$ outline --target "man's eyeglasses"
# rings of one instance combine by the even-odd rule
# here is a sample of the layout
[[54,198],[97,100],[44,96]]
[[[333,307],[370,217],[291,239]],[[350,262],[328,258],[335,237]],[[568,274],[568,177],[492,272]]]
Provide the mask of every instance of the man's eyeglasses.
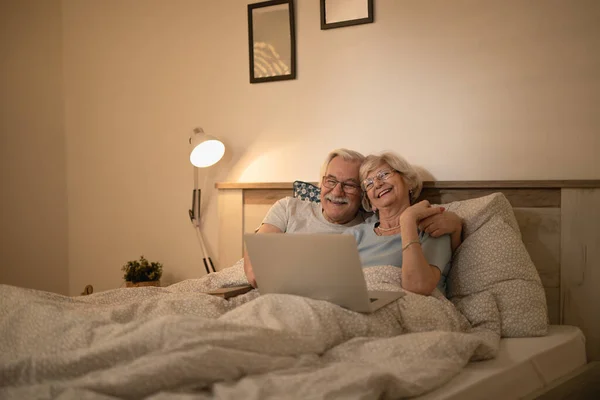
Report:
[[351,194],[357,193],[361,190],[360,185],[352,182],[341,182],[331,176],[324,176],[322,180],[322,185],[327,188],[333,189],[339,184],[341,185],[341,189],[346,193]]
[[375,181],[376,180],[380,181],[381,182],[386,180],[396,172],[397,171],[391,170],[382,170],[377,173],[373,178],[367,178],[363,180],[362,185],[365,192],[370,190],[370,189],[374,187]]

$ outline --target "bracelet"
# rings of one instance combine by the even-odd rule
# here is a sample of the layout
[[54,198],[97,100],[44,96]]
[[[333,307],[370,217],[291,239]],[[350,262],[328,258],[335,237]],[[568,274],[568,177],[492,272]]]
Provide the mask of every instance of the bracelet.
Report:
[[402,248],[402,252],[404,252],[407,248],[413,244],[420,244],[420,241],[418,240],[414,240],[412,241],[411,241],[404,246]]

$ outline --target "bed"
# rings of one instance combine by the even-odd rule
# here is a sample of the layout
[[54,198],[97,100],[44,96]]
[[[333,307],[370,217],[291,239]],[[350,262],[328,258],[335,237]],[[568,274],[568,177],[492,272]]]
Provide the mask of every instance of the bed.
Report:
[[[423,399],[520,398],[540,392],[599,358],[598,321],[598,234],[594,228],[600,221],[600,212],[593,206],[600,203],[600,182],[446,182],[426,183],[423,196],[465,217],[466,238],[456,256],[448,299],[436,291],[432,297],[410,294],[372,314],[358,314],[326,302],[285,295],[262,295],[255,290],[227,300],[205,293],[215,289],[244,283],[242,234],[254,229],[274,201],[292,193],[292,183],[257,184],[219,183],[219,271],[201,278],[183,281],[166,287],[124,288],[84,296],[70,297],[0,284],[0,398],[114,399],[119,398],[237,399],[326,398],[392,399],[418,396]],[[395,267],[381,266],[364,270],[369,288],[383,290],[402,290]],[[491,233],[504,240],[515,240],[502,260],[489,264],[489,268],[474,268],[491,257],[480,253],[477,240],[496,246],[485,238]],[[462,271],[491,271],[500,264],[504,271],[474,275],[462,281]]]
[[[563,379],[583,370],[593,362],[600,361],[600,294],[597,290],[600,284],[600,235],[596,227],[600,222],[600,212],[596,209],[600,201],[600,181],[465,181],[425,182],[421,199],[427,199],[436,204],[445,204],[483,197],[495,193],[502,193],[511,204],[526,249],[541,279],[546,299],[549,327],[547,337],[501,338],[497,355],[491,360],[469,364],[454,378],[435,390],[419,397],[425,399],[510,398],[520,398],[540,394]],[[295,195],[293,182],[266,183],[220,183],[216,185],[219,190],[220,238],[241,237],[243,233],[253,231],[272,204],[281,197]],[[241,239],[220,247],[219,259],[226,260],[228,256],[241,254],[243,246]]]

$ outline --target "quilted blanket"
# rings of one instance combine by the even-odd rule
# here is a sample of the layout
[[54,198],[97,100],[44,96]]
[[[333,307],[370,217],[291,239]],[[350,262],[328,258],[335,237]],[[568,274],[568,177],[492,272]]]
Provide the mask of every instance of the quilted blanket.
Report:
[[[476,325],[438,292],[429,297],[410,293],[372,314],[355,313],[327,302],[288,295],[261,295],[255,290],[228,300],[202,293],[223,286],[245,283],[241,259],[236,265],[200,279],[189,280],[163,288],[123,288],[80,297],[70,297],[0,284],[0,398],[5,399],[210,399],[312,399],[335,398],[390,399],[417,396],[434,389],[451,379],[470,361],[494,357],[499,344],[499,322],[491,320]],[[398,271],[395,267],[383,266],[365,269],[368,288],[379,290],[401,290]]]

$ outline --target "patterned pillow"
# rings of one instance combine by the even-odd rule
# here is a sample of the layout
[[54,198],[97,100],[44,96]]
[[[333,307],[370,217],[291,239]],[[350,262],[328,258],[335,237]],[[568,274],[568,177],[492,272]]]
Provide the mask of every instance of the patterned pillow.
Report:
[[320,201],[320,188],[310,183],[296,180],[293,184],[293,190],[294,188],[293,197],[295,198],[299,198],[302,200],[314,202],[319,203]]
[[[543,336],[547,334],[548,324],[548,315],[545,294],[539,275],[526,249],[511,205],[502,193],[496,193],[480,198],[455,202],[445,205],[448,210],[454,212],[463,218],[463,242],[454,255],[453,263],[447,279],[447,297],[456,304],[468,304],[468,297],[474,296],[483,291],[491,292],[496,301],[501,320],[501,333],[503,337]],[[477,314],[477,309],[468,311]]]

